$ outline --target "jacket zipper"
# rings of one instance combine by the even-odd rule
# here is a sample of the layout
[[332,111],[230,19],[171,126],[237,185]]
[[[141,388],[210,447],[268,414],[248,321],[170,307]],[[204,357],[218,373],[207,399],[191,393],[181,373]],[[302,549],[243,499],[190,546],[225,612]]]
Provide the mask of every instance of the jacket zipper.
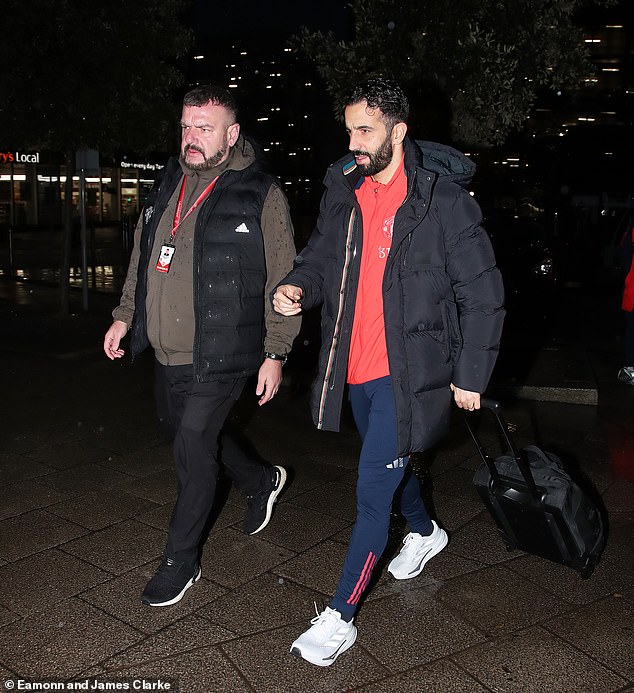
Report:
[[322,428],[325,405],[328,389],[332,389],[331,379],[337,348],[337,343],[340,331],[344,305],[345,305],[345,287],[347,280],[350,264],[352,259],[356,253],[356,246],[353,250],[351,242],[356,216],[356,209],[353,208],[350,215],[346,240],[346,252],[342,274],[339,293],[339,302],[336,322],[334,326],[332,339],[323,380],[318,411],[318,421],[317,428]]
[[203,212],[208,207],[208,203],[213,199],[214,193],[220,187],[218,184],[227,173],[227,171],[220,174],[213,189],[210,194],[201,205],[196,218],[194,233],[193,254],[194,252],[193,265],[194,274],[193,281],[193,302],[195,318],[195,332],[193,348],[193,361],[194,377],[197,383],[203,383],[203,378],[201,374],[200,359],[200,311],[196,309],[200,304],[200,282],[201,270],[202,250],[204,242],[204,231],[202,228],[203,224],[201,220]]

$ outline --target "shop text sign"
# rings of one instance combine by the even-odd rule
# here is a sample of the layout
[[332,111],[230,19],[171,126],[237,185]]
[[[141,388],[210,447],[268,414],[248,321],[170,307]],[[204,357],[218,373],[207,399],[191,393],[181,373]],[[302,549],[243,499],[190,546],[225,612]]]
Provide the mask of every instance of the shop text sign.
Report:
[[0,151],[0,164],[13,163],[11,162],[20,163],[40,163],[40,152],[30,153],[24,153],[16,151],[5,151],[7,152]]
[[145,171],[161,171],[164,167],[163,165],[151,163],[134,163],[126,161],[121,161],[120,165],[122,169],[129,169],[129,168],[142,170]]

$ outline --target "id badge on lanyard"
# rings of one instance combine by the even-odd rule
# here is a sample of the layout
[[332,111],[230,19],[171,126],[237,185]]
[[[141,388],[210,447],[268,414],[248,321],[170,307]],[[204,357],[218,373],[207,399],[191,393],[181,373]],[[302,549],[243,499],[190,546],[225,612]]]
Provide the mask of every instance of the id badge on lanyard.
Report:
[[173,243],[177,230],[180,225],[199,205],[210,193],[219,177],[217,177],[209,184],[186,213],[181,220],[182,204],[185,192],[186,178],[184,177],[182,183],[178,201],[175,212],[172,229],[169,242],[162,245],[156,265],[155,270],[162,273],[167,274],[170,268],[176,249]]
[[163,244],[161,247],[159,257],[155,269],[156,271],[168,274],[171,264],[175,251],[175,246],[171,244]]

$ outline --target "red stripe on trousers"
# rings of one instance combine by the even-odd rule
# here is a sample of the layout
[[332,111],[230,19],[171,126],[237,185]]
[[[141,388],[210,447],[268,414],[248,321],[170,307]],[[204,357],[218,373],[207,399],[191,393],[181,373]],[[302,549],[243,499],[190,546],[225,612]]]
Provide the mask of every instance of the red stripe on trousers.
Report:
[[374,566],[376,562],[376,557],[371,551],[367,558],[359,579],[351,595],[347,601],[347,604],[354,604],[358,603],[359,599],[366,587],[371,575]]

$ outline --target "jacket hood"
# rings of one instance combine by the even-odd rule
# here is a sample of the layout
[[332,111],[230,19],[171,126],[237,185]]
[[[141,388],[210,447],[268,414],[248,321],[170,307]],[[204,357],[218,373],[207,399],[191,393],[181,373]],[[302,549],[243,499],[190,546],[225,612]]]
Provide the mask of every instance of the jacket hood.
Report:
[[[419,166],[445,180],[466,187],[472,179],[475,173],[476,167],[473,161],[457,150],[450,146],[430,141],[418,140],[414,141],[406,137],[404,144],[406,170]],[[352,187],[356,187],[360,178],[353,155],[349,153],[330,166],[323,181],[327,185],[332,175],[337,178],[342,175],[350,180]]]
[[474,176],[476,168],[475,164],[462,153],[450,146],[428,141],[418,140],[414,143],[422,151],[424,168],[435,173],[440,176],[463,187],[468,185]]

